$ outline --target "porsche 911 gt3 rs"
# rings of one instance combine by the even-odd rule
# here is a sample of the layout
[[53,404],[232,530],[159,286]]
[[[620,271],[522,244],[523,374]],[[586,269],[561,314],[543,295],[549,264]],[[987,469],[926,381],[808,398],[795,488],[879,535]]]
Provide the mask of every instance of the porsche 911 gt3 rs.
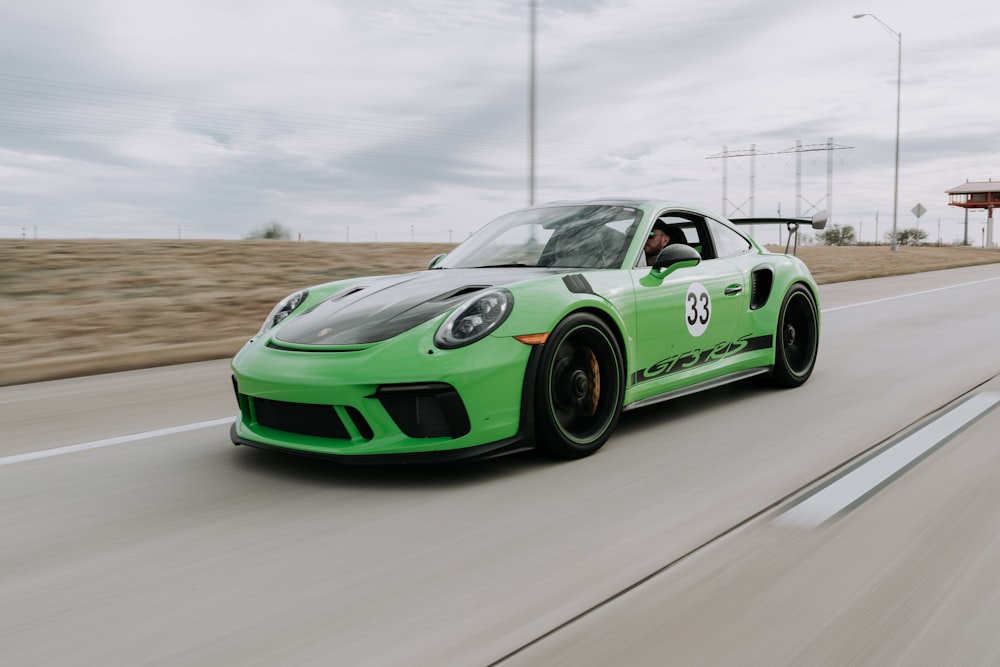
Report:
[[[592,454],[608,441],[623,411],[750,377],[778,387],[798,387],[811,376],[817,355],[820,325],[817,288],[806,266],[792,254],[768,252],[731,221],[696,208],[666,201],[609,199],[548,204],[517,211],[494,220],[446,255],[434,259],[427,270],[406,274],[344,280],[303,289],[282,300],[231,363],[239,413],[231,433],[233,443],[362,463],[432,461],[492,456],[530,448],[567,460]],[[670,243],[650,260],[644,250],[657,229],[669,229]],[[800,220],[781,220],[794,229]]]

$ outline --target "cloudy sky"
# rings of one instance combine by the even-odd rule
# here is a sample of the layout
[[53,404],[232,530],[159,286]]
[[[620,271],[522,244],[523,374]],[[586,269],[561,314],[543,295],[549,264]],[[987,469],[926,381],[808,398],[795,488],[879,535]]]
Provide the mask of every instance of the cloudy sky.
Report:
[[[529,203],[529,0],[0,0],[0,238],[108,237],[239,238],[274,220],[310,241],[458,241],[493,217]],[[871,13],[902,34],[902,107],[898,225],[912,228],[917,202],[928,210],[919,222],[932,238],[961,239],[962,210],[947,206],[946,189],[968,181],[1000,180],[1000,9],[988,0],[537,0],[536,201],[628,194],[679,200],[730,215],[793,215],[830,207],[834,223],[854,226],[866,241],[883,236],[892,224],[897,62],[897,37],[870,17],[854,20],[852,14]],[[970,213],[970,241],[980,244],[985,212]],[[814,148],[831,141],[835,149],[794,153],[797,143]],[[796,197],[796,157],[801,157],[800,198]],[[832,156],[832,197],[827,198],[827,169]]]

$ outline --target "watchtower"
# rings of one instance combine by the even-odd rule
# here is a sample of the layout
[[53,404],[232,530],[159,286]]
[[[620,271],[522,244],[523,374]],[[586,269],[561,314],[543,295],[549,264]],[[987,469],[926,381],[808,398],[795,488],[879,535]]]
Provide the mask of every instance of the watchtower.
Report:
[[991,180],[987,182],[967,182],[948,190],[949,200],[949,205],[961,207],[966,209],[966,225],[965,244],[968,245],[968,233],[967,226],[969,209],[985,209],[987,213],[987,223],[985,247],[990,248],[994,247],[993,238],[993,211],[994,207],[1000,206],[1000,182],[994,184]]

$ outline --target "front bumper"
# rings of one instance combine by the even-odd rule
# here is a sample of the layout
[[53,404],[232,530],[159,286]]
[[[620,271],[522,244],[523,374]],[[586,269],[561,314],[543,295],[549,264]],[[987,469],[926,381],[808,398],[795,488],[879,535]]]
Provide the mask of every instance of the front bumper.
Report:
[[267,336],[250,341],[233,360],[233,378],[240,414],[231,431],[233,443],[361,463],[428,461],[487,457],[529,447],[533,348],[508,337],[490,337],[461,349],[439,350],[421,337],[403,336],[361,349],[346,351],[299,351],[269,347]]

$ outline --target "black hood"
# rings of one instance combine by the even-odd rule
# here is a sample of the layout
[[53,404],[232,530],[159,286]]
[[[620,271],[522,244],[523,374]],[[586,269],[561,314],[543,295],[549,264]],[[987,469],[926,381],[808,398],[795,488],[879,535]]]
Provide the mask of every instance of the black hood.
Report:
[[391,338],[445,312],[486,289],[521,282],[542,276],[566,272],[549,268],[518,268],[487,269],[437,269],[396,276],[382,277],[359,283],[333,295],[302,314],[294,317],[278,330],[274,337],[276,341],[302,345],[335,346],[368,344]]

